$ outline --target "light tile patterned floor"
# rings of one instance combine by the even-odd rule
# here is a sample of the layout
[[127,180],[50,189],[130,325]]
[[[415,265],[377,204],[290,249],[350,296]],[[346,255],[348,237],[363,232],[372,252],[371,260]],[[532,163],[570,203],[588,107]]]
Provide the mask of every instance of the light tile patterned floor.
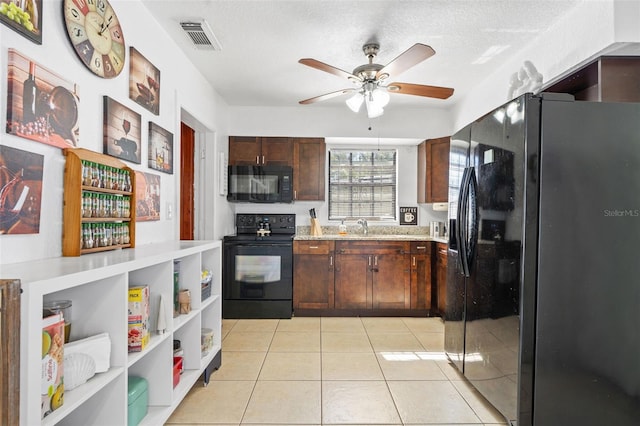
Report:
[[213,373],[208,387],[197,382],[166,424],[176,426],[211,424],[220,426],[259,425],[422,425],[437,426],[506,425],[504,418],[481,397],[447,361],[443,351],[443,322],[438,318],[295,318],[288,320],[223,320],[223,346],[222,367]]

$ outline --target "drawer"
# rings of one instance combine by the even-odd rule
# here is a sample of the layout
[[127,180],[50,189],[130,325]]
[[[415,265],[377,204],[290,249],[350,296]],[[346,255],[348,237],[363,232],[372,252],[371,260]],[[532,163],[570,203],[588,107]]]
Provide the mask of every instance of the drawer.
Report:
[[335,245],[334,241],[328,240],[314,240],[310,241],[294,241],[293,246],[293,254],[313,254],[324,255],[328,254],[333,251]]
[[410,243],[410,247],[411,253],[416,254],[430,254],[432,250],[432,242],[428,241],[413,241],[411,242]]

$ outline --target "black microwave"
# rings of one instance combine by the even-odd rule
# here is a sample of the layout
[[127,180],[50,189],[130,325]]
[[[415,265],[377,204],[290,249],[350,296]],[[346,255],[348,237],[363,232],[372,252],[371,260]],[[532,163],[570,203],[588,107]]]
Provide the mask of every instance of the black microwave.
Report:
[[293,200],[293,169],[289,166],[264,166],[236,165],[234,166],[228,166],[228,189],[227,200],[231,202],[274,203],[291,203]]

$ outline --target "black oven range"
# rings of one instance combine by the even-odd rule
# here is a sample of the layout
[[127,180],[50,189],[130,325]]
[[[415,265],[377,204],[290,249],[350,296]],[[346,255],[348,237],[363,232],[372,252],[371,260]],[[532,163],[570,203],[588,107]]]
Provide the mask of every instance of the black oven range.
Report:
[[236,217],[236,234],[225,236],[223,240],[223,318],[232,319],[271,319],[292,318],[293,268],[293,238],[295,234],[295,214],[252,214],[238,213]]

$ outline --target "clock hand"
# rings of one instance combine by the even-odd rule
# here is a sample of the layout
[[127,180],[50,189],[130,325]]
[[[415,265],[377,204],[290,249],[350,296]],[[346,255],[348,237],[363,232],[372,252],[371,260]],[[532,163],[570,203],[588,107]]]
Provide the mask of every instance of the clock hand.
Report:
[[100,23],[101,30],[97,34],[101,36],[104,31],[108,29],[108,28],[112,22],[113,15],[111,15],[108,20],[107,24],[105,27],[104,22],[101,25]]

